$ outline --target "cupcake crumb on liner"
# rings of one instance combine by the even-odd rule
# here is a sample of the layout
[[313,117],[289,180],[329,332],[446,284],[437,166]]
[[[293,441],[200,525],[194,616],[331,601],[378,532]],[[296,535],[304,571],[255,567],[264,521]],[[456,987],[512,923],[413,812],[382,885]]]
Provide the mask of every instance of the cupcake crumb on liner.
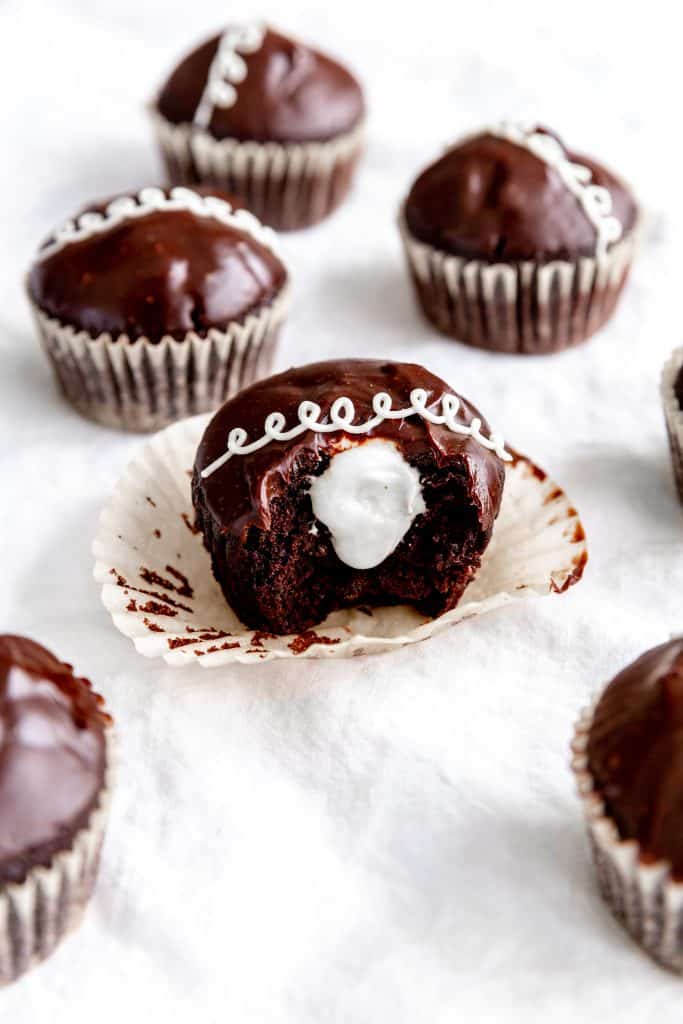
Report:
[[105,779],[97,802],[86,825],[76,833],[69,849],[57,853],[48,866],[32,867],[24,881],[0,887],[0,987],[13,982],[35,965],[48,957],[65,937],[78,926],[95,885],[108,817],[117,763],[117,746],[113,728],[110,724],[105,730]]
[[216,186],[241,197],[249,210],[263,222],[279,230],[296,230],[314,224],[328,216],[341,202],[349,190],[356,165],[364,148],[365,130],[364,120],[348,133],[326,141],[294,143],[243,141],[231,138],[217,140],[207,132],[189,124],[173,125],[153,109],[150,113],[158,144],[162,152],[169,176],[174,184],[192,185],[203,184]]
[[683,348],[678,348],[672,354],[663,369],[661,380],[661,396],[664,412],[667,433],[671,454],[674,479],[680,500],[683,504],[683,412],[680,407],[675,392],[675,383],[683,364]]
[[46,315],[29,296],[39,336],[65,398],[85,417],[110,428],[140,432],[156,431],[178,419],[214,409],[232,395],[270,372],[279,331],[286,316],[289,303],[289,284],[272,302],[222,331],[212,327],[204,337],[190,331],[181,341],[168,336],[154,343],[144,336],[133,341],[124,335],[113,338],[108,332],[95,337]]
[[646,863],[641,856],[640,844],[634,839],[621,839],[616,824],[608,815],[588,767],[587,747],[595,704],[581,713],[571,746],[573,756],[571,763],[582,802],[591,850],[601,895],[614,915],[641,947],[662,966],[679,973],[683,973],[683,883],[673,880],[668,861]]
[[410,273],[420,305],[426,317],[443,332],[466,344],[495,351],[519,354],[550,354],[582,342],[602,327],[611,315],[626,281],[641,233],[638,224],[604,256],[570,261],[495,263],[457,257],[416,239],[409,230],[402,210],[399,219],[399,228]]
[[235,662],[257,663],[278,658],[336,658],[382,652],[425,639],[453,624],[516,601],[551,593],[562,593],[581,579],[587,559],[585,536],[579,516],[562,490],[529,460],[520,455],[508,468],[500,514],[480,569],[456,608],[436,619],[427,619],[408,606],[373,608],[357,607],[335,612],[321,624],[299,635],[275,636],[246,628],[231,610],[212,574],[209,555],[196,528],[191,497],[191,473],[196,450],[210,417],[203,416],[175,424],[149,440],[132,461],[103,510],[93,547],[96,580],[102,585],[102,599],[118,630],[132,639],[138,652],[148,657],[161,657],[170,665],[198,664],[212,668]]

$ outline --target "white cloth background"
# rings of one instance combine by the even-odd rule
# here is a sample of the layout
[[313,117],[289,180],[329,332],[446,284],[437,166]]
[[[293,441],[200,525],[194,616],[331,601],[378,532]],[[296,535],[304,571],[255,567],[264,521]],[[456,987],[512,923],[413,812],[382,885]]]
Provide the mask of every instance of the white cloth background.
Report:
[[[660,366],[680,337],[680,146],[672,99],[679,91],[679,41],[665,2],[645,5],[636,18],[623,3],[423,3],[406,14],[395,4],[296,0],[247,8],[349,60],[368,86],[370,145],[353,196],[335,217],[317,229],[283,239],[295,279],[294,305],[278,367],[323,357],[370,355],[421,361],[475,401],[498,429],[564,485],[584,517],[592,555],[584,582],[567,595],[535,601],[463,625],[421,646],[374,659],[177,672],[141,658],[111,624],[92,580],[90,547],[100,507],[139,439],[109,433],[78,418],[58,397],[31,328],[21,278],[42,235],[85,200],[160,180],[142,104],[178,55],[234,12],[219,0],[4,0],[0,5],[1,212],[0,337],[0,628],[37,637],[94,680],[118,720],[123,764],[97,892],[82,929],[48,962],[0,996],[1,1024],[70,1021],[258,1022],[264,1024],[584,1020],[679,1021],[683,983],[658,970],[625,937],[598,900],[568,762],[572,722],[589,695],[635,655],[683,626],[683,519],[674,495],[657,389]],[[616,319],[593,343],[561,356],[536,360],[492,356],[439,338],[419,319],[408,287],[395,226],[396,205],[416,172],[460,132],[504,115],[539,119],[632,179],[652,215],[646,246]]]

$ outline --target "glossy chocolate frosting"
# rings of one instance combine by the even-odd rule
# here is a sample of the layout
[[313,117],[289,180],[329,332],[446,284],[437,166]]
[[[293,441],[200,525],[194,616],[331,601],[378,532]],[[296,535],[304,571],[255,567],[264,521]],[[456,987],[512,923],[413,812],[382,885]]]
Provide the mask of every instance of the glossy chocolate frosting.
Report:
[[[286,494],[289,481],[295,474],[298,459],[313,452],[314,456],[335,454],[344,432],[324,433],[309,431],[287,442],[273,441],[250,455],[236,455],[210,476],[201,480],[199,473],[225,452],[228,434],[234,427],[243,427],[250,442],[263,436],[265,418],[277,410],[285,416],[288,427],[297,425],[299,404],[305,399],[319,404],[324,419],[336,397],[346,396],[354,402],[357,423],[373,417],[372,398],[379,392],[389,392],[395,408],[405,408],[413,388],[422,388],[430,393],[429,407],[436,407],[444,393],[457,394],[443,381],[418,365],[366,360],[325,361],[296,368],[257,383],[227,402],[212,419],[199,445],[195,463],[195,486],[202,489],[204,503],[225,533],[240,537],[252,524],[268,529],[271,503]],[[352,436],[355,443],[372,438],[385,438],[395,442],[408,463],[417,464],[428,453],[440,467],[462,459],[467,466],[470,492],[484,533],[491,531],[501,503],[505,472],[502,460],[470,437],[453,434],[444,426],[432,425],[416,415],[402,420],[386,420],[367,433]],[[462,398],[461,417],[467,424],[480,413]],[[482,428],[485,434],[490,432],[485,420]]]
[[606,812],[615,822],[621,838],[638,840],[644,861],[669,860],[678,879],[683,881],[683,639],[676,639],[648,651],[616,676],[605,691],[595,710],[588,738],[588,769],[594,779],[595,788],[605,802]]
[[[572,260],[584,256],[595,256],[597,231],[555,169],[520,145],[483,132],[452,148],[420,174],[411,189],[404,207],[406,221],[413,237],[459,257],[489,261],[548,261],[556,259]],[[607,188],[612,196],[613,214],[621,221],[624,236],[632,229],[637,219],[637,205],[628,188],[612,173],[591,159],[569,152],[570,159],[591,169],[593,183]]]
[[38,865],[48,866],[56,853],[68,849],[76,833],[85,826],[98,801],[105,779],[106,742],[104,732],[109,720],[87,681],[74,676],[70,666],[59,661],[43,647],[24,637],[1,635],[0,640],[0,885],[23,881],[31,868]]
[[[210,133],[217,139],[232,138],[243,140],[287,142],[325,141],[350,131],[360,122],[364,113],[363,95],[359,83],[344,67],[322,54],[269,28],[260,47],[255,53],[241,54],[247,66],[246,78],[237,85],[237,101],[228,108],[215,108],[209,126]],[[221,37],[217,35],[190,53],[172,73],[159,94],[157,105],[160,114],[173,124],[192,123],[206,84],[210,67]]]
[[678,373],[674,382],[674,393],[678,403],[679,408],[683,411],[683,365]]
[[[37,260],[31,269],[28,284],[30,295],[43,312],[94,337],[106,331],[114,337],[125,334],[132,340],[144,336],[156,343],[167,334],[180,340],[191,330],[203,336],[210,328],[222,328],[273,301],[286,282],[286,269],[273,252],[243,230],[186,210],[161,210],[126,220],[99,234],[68,245],[46,258]],[[101,212],[110,200],[83,208]]]

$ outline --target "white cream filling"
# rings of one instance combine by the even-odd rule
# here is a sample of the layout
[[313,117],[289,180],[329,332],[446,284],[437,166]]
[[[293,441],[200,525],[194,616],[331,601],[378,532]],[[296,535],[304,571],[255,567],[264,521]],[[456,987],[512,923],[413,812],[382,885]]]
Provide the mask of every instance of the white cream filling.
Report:
[[329,529],[336,554],[342,562],[354,569],[370,569],[380,564],[394,551],[418,515],[426,511],[418,471],[405,460],[394,442],[375,438],[348,448],[334,455],[324,473],[311,479],[310,493],[314,515]]

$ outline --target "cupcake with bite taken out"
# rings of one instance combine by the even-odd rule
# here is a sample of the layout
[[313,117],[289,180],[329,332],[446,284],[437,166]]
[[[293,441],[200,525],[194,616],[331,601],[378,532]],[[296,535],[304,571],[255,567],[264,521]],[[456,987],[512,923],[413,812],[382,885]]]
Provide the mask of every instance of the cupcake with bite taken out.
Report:
[[229,604],[246,626],[277,634],[298,633],[322,621],[333,611],[355,605],[368,606],[410,604],[427,616],[438,616],[455,606],[476,572],[490,538],[501,503],[508,453],[474,407],[442,381],[418,365],[362,360],[322,362],[293,369],[252,386],[226,403],[209,424],[197,450],[192,487],[197,524],[211,557],[213,572]]

